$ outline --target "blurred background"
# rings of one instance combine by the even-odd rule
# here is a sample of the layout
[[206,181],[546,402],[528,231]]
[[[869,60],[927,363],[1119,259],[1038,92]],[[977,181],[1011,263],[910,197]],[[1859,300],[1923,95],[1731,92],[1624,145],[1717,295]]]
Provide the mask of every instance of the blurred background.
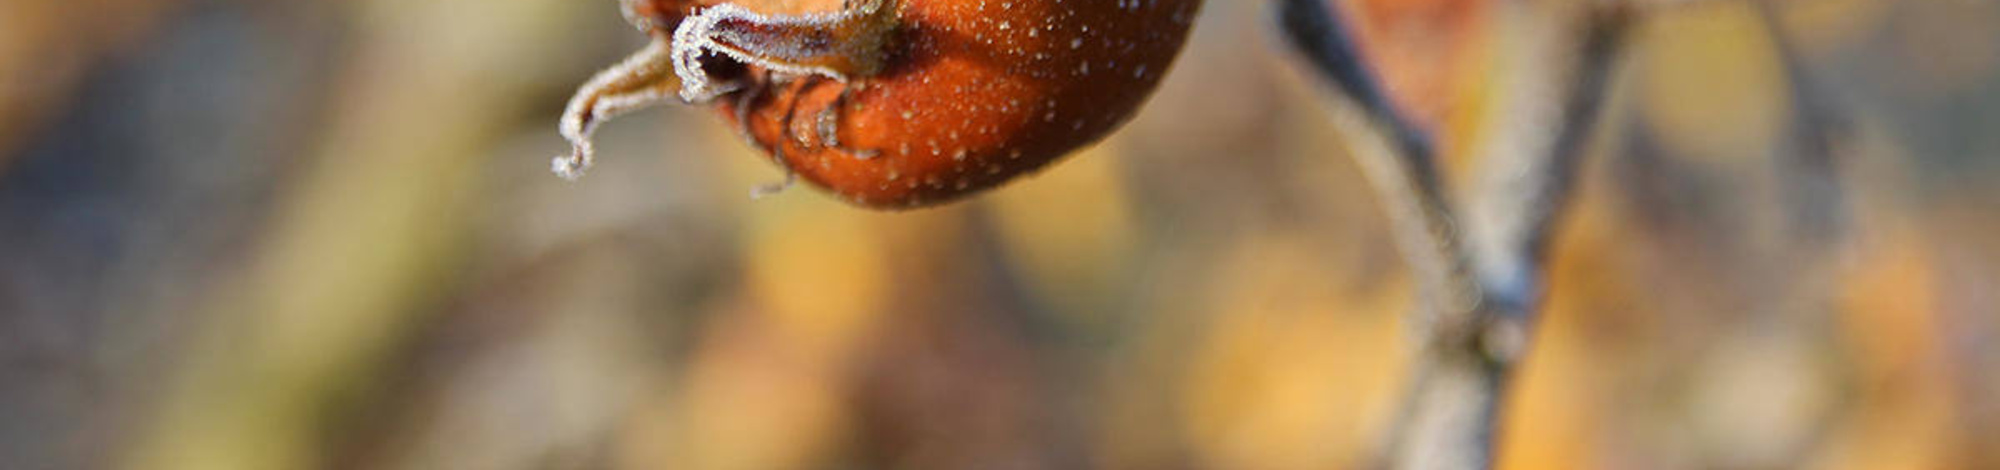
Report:
[[[574,185],[548,174],[547,159],[565,149],[554,122],[572,88],[640,43],[611,0],[0,0],[0,469],[576,468],[795,469],[1325,469],[1362,466],[1385,436],[1413,343],[1402,319],[1414,295],[1372,195],[1333,132],[1318,89],[1278,46],[1265,1],[1210,0],[1181,61],[1141,115],[1112,137],[1037,176],[960,204],[899,214],[854,210],[805,187],[753,202],[746,191],[781,175],[703,109],[670,106],[614,122],[600,134],[601,166]],[[1787,0],[1767,20],[1745,3],[1717,2],[1654,14],[1639,25],[1617,75],[1569,216],[1554,243],[1550,303],[1502,429],[1505,468],[2000,469],[2000,3],[1989,0]],[[1441,134],[1455,169],[1468,163],[1510,66],[1505,17],[1477,0],[1346,0],[1393,91]],[[1838,131],[1830,152],[1799,136],[1816,121]],[[1803,104],[1788,59],[1821,90]]]

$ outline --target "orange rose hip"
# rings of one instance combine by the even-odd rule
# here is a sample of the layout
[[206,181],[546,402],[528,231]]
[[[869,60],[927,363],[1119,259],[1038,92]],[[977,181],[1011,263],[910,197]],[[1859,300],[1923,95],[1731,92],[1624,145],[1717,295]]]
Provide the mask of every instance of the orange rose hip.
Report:
[[915,207],[945,202],[1005,183],[1103,137],[1129,117],[1158,83],[1184,43],[1200,0],[851,0],[845,5],[829,0],[755,1],[745,3],[627,0],[627,16],[655,37],[652,45],[591,81],[577,94],[563,120],[563,133],[577,145],[574,154],[556,159],[556,171],[572,178],[590,163],[589,131],[605,118],[675,96],[692,103],[709,103],[786,170],[857,205],[874,208]]

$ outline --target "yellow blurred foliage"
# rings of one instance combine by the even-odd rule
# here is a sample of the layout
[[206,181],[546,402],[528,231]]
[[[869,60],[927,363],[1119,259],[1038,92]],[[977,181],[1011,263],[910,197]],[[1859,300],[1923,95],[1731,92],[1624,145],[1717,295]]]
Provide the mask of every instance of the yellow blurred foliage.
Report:
[[1114,140],[1068,157],[1061,171],[1035,175],[980,203],[991,209],[1001,243],[1010,255],[1007,261],[1022,272],[1023,278],[1041,297],[1057,302],[1056,311],[1077,316],[1076,321],[1102,320],[1106,293],[1123,274],[1136,241],[1126,188],[1118,172],[1119,153]]
[[1294,234],[1277,233],[1240,240],[1217,265],[1207,304],[1216,321],[1195,345],[1194,358],[1185,377],[1187,434],[1206,467],[1284,470],[1352,466],[1368,455],[1366,445],[1379,439],[1400,382],[1397,373],[1407,360],[1400,343],[1399,314],[1409,307],[1409,289],[1402,284],[1366,291],[1342,291],[1332,281],[1338,277],[1312,243]]
[[1635,68],[1643,71],[1635,78],[1639,112],[1668,148],[1680,155],[1713,159],[1710,165],[1762,156],[1786,121],[1789,99],[1775,49],[1753,7],[1739,2],[1710,2],[1657,16],[1646,22],[1634,39]]
[[[1328,124],[1317,85],[1285,69],[1295,58],[1270,50],[1266,2],[1208,2],[1191,48],[1149,108],[1112,138],[1030,178],[959,204],[894,214],[853,209],[808,186],[754,201],[745,193],[783,175],[702,108],[647,115],[671,126],[607,128],[598,173],[572,185],[545,174],[546,157],[562,149],[552,121],[575,83],[638,41],[610,2],[423,0],[318,1],[0,0],[0,316],[1,468],[287,469],[298,468],[686,468],[696,470],[973,467],[1269,470],[1364,467],[1387,437],[1413,346],[1402,320],[1416,304],[1376,199]],[[1995,458],[1991,360],[1996,241],[1989,136],[2000,2],[1953,0],[1797,0],[1774,3],[1785,30],[1859,128],[1830,165],[1837,189],[1824,194],[1791,154],[1792,104],[1778,45],[1749,4],[1713,1],[1671,9],[1641,22],[1552,254],[1548,302],[1504,417],[1502,468],[1978,468]],[[1336,0],[1351,11],[1389,89],[1442,139],[1445,164],[1460,189],[1499,133],[1546,128],[1514,112],[1545,103],[1547,90],[1516,89],[1548,66],[1514,48],[1537,37],[1525,15],[1591,1]],[[216,45],[293,36],[302,23],[320,28],[314,67],[287,69]],[[122,113],[167,96],[189,101],[272,100],[274,105]],[[1796,232],[1802,205],[1846,210],[1821,233]],[[194,95],[223,76],[254,90]],[[248,111],[297,108],[289,120]],[[214,249],[183,246],[206,235]]]

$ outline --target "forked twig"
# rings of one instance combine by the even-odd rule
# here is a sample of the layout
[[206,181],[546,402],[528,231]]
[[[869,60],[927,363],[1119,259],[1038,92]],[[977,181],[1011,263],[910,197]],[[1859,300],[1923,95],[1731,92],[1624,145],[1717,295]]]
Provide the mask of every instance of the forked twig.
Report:
[[1427,135],[1401,116],[1365,64],[1338,11],[1323,0],[1280,0],[1280,20],[1286,38],[1319,77],[1338,92],[1331,95],[1333,120],[1350,141],[1350,152],[1375,186],[1424,296],[1416,327],[1424,338],[1408,393],[1390,435],[1388,465],[1400,468],[1435,469],[1489,468],[1493,463],[1497,419],[1514,363],[1525,348],[1541,298],[1542,261],[1550,233],[1569,197],[1585,143],[1597,116],[1630,19],[1627,9],[1616,6],[1582,15],[1582,28],[1528,29],[1555,33],[1526,45],[1532,52],[1552,52],[1551,63],[1562,65],[1546,83],[1556,88],[1552,93],[1533,86],[1504,107],[1510,115],[1496,121],[1510,123],[1487,155],[1469,213],[1457,213],[1437,172],[1434,147]]

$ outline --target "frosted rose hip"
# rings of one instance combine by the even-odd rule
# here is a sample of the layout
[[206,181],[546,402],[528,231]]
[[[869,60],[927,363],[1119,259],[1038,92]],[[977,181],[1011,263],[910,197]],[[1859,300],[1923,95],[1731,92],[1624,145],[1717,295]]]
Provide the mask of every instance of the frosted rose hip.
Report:
[[828,0],[773,1],[718,7],[698,3],[628,1],[628,15],[655,35],[655,44],[584,86],[564,120],[564,133],[578,143],[578,156],[557,159],[557,171],[580,171],[588,162],[588,132],[601,119],[674,95],[712,104],[787,170],[855,204],[875,208],[913,207],[945,202],[998,185],[1039,168],[1102,137],[1129,118],[1156,85],[1182,47],[1200,0],[858,0],[854,6]]

